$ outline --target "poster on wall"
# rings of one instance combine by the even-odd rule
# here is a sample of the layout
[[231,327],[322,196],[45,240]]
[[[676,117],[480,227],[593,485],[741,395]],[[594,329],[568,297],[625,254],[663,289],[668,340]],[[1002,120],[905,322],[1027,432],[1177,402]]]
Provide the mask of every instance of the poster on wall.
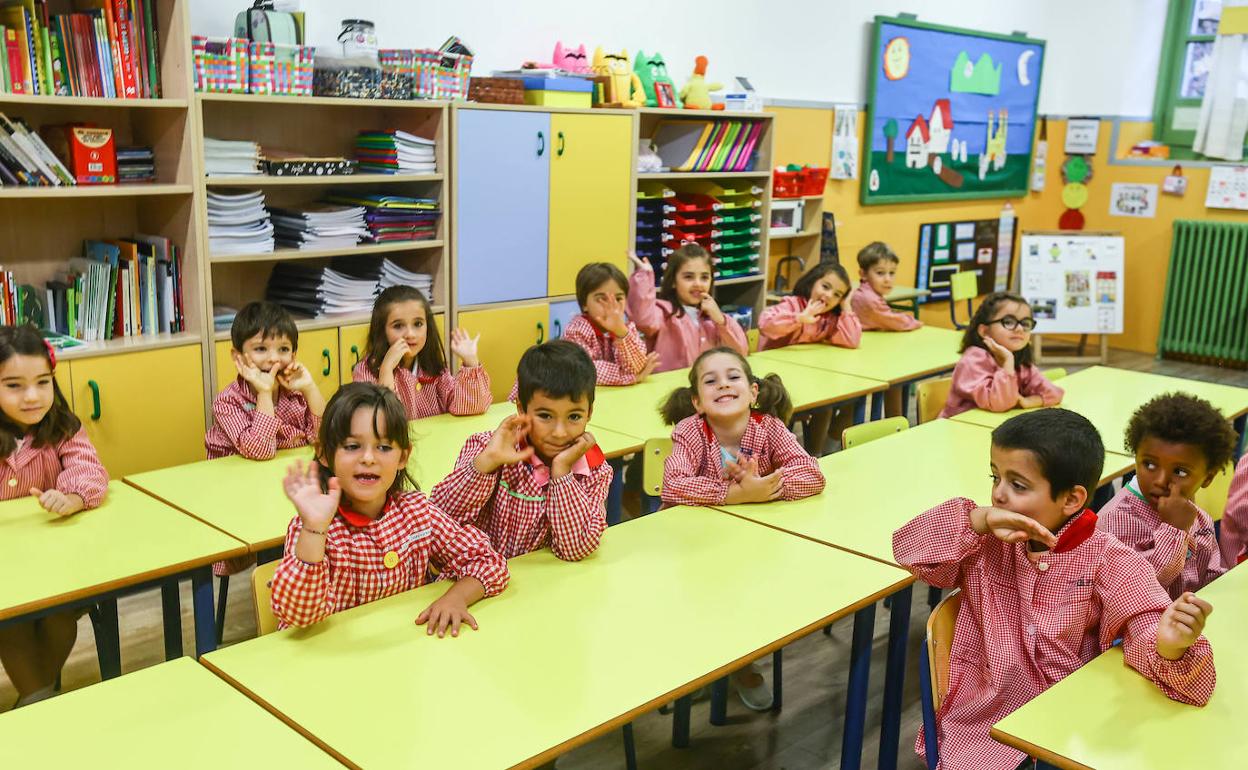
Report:
[[964,271],[977,272],[977,293],[981,295],[1005,288],[1009,281],[1015,220],[1011,209],[999,219],[971,220],[930,223],[920,226],[915,284],[916,288],[932,292],[922,302],[948,300],[950,296],[950,279],[953,274]]
[[1205,204],[1209,208],[1248,210],[1248,167],[1242,166],[1214,165],[1211,169]]
[[1038,334],[1068,333],[1073,334],[1117,334],[1123,332],[1124,240],[1120,234],[1025,233],[1021,236],[1020,292],[1031,305]]
[[1041,40],[922,23],[912,19],[876,16],[869,64],[870,79],[861,198],[864,204],[897,203],[945,199],[1023,196],[1029,188],[1036,109],[1045,45]]
[[1152,218],[1156,216],[1158,193],[1158,186],[1154,184],[1112,183],[1109,211],[1110,216],[1124,216],[1131,217]]
[[857,179],[858,161],[858,106],[854,104],[839,104],[834,106],[834,127],[830,168],[830,174],[833,179]]

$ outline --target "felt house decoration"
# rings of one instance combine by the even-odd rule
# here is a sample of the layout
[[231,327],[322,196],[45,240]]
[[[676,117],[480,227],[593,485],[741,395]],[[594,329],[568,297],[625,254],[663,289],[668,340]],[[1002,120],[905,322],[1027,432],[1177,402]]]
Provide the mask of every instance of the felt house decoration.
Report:
[[922,115],[918,114],[906,133],[906,159],[905,164],[907,168],[923,168],[928,165],[929,151],[929,145],[931,138],[928,122]]
[[931,116],[928,123],[928,131],[930,138],[928,145],[928,153],[937,155],[948,152],[953,124],[951,116],[951,107],[949,99],[940,99],[935,102]]

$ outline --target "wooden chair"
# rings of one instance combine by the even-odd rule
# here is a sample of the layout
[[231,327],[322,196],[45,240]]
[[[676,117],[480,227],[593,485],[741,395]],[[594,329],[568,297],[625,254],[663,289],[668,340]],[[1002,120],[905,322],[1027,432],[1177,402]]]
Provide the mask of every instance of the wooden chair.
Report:
[[961,603],[960,590],[956,590],[937,605],[928,618],[925,644],[921,647],[920,678],[920,691],[925,743],[925,758],[929,770],[935,770],[939,761],[936,716],[949,685],[950,652],[957,616]]
[[257,566],[251,575],[253,603],[256,619],[257,635],[262,636],[273,631],[277,630],[278,622],[272,610],[271,601],[271,582],[276,569],[280,561],[271,561]]
[[1233,477],[1233,468],[1224,468],[1218,474],[1208,488],[1198,489],[1194,497],[1194,502],[1209,514],[1212,520],[1219,525],[1224,513],[1229,494],[1230,485]]
[[751,353],[758,352],[759,348],[759,343],[760,331],[756,328],[751,328],[746,331],[747,343],[747,350]]
[[661,496],[664,464],[672,449],[672,442],[670,438],[653,438],[645,441],[643,460],[643,491],[648,495],[655,497]]
[[953,275],[950,279],[950,301],[949,305],[951,320],[955,328],[959,330],[965,329],[967,325],[958,321],[957,314],[957,307],[959,303],[965,301],[967,310],[967,323],[973,315],[972,302],[978,294],[978,273],[974,271],[961,271]]
[[918,420],[920,424],[936,419],[947,402],[952,382],[952,377],[924,380],[918,384],[916,397]]
[[890,418],[877,420],[846,428],[842,433],[842,449],[849,449],[855,446],[861,445],[882,437],[907,430],[909,426],[908,419],[902,415]]

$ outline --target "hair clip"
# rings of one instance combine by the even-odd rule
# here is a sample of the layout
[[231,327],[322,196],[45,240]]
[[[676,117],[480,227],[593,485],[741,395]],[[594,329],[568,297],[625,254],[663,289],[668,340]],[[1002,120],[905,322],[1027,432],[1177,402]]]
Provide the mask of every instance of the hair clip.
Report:
[[42,341],[44,345],[53,371],[55,370],[57,362],[55,351],[50,342],[44,337]]

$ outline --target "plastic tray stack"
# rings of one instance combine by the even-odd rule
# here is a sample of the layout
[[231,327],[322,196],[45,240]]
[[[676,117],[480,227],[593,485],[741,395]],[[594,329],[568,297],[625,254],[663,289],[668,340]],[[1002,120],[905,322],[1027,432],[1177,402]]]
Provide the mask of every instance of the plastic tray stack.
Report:
[[670,201],[676,193],[660,182],[642,182],[639,186],[637,203],[636,236],[635,250],[639,258],[648,260],[654,270],[656,281],[660,280],[671,250],[664,246],[666,227],[673,222],[670,217],[675,210]]
[[750,185],[723,186],[712,182],[687,182],[677,192],[658,183],[642,183],[638,193],[636,250],[639,257],[648,258],[655,269],[656,280],[660,280],[669,256],[686,243],[697,243],[711,253],[715,279],[720,281],[759,274],[761,243],[761,187]]

